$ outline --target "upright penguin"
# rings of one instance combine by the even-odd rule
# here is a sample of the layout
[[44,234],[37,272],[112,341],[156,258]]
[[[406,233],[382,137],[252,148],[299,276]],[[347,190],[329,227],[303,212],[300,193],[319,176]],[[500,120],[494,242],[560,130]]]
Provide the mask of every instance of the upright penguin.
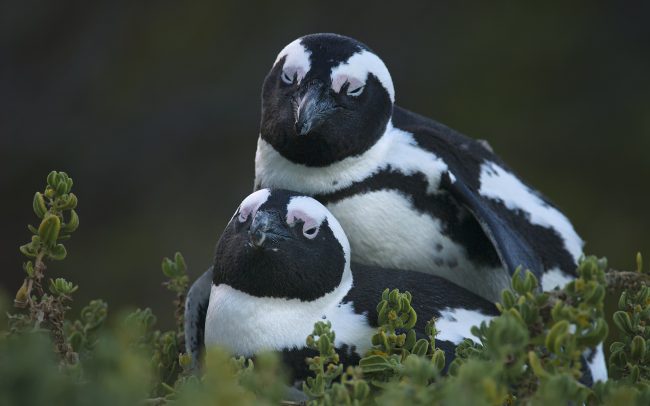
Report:
[[311,195],[327,206],[341,223],[350,240],[354,260],[365,264],[418,271],[438,275],[493,301],[498,301],[501,290],[509,286],[510,276],[519,264],[533,271],[547,291],[573,278],[577,261],[582,254],[582,241],[567,218],[538,192],[526,185],[485,144],[467,137],[439,123],[396,106],[392,79],[383,61],[365,45],[351,38],[333,34],[313,34],[295,40],[280,52],[263,84],[261,126],[255,161],[255,188],[285,188]]
[[437,346],[445,351],[447,365],[453,360],[455,344],[471,336],[470,328],[499,313],[492,303],[439,277],[411,271],[396,271],[350,263],[350,245],[339,223],[325,207],[312,198],[287,191],[262,189],[244,199],[224,231],[217,245],[214,265],[192,285],[186,302],[185,331],[187,351],[196,367],[204,345],[222,345],[238,355],[250,357],[265,349],[279,351],[297,379],[304,378],[308,372],[304,357],[315,355],[304,344],[316,321],[329,320],[336,335],[335,343],[344,364],[354,363],[371,346],[371,336],[376,332],[377,322],[376,304],[383,289],[396,287],[413,294],[413,306],[419,316],[415,328],[419,335],[423,335],[426,321],[436,316]]

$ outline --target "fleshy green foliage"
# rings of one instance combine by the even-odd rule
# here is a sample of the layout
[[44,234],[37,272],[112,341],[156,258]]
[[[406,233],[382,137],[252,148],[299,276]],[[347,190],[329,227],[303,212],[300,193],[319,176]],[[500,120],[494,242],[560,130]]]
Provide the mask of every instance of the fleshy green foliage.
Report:
[[177,293],[184,294],[187,290],[189,279],[186,272],[187,268],[185,261],[181,253],[177,252],[174,256],[174,259],[164,258],[162,262],[162,270],[164,275],[170,280],[165,283],[169,289]]
[[616,406],[621,405],[630,405],[647,406],[650,402],[650,390],[648,390],[647,385],[631,385],[627,382],[613,379],[610,379],[606,382],[597,382],[593,388],[594,396],[590,404],[600,404]]
[[[517,271],[512,280],[512,289],[502,293],[501,315],[472,329],[476,341],[468,339],[457,345],[456,356],[444,377],[445,354],[436,347],[435,319],[426,324],[426,338],[417,339],[414,328],[417,319],[409,292],[385,289],[377,306],[379,327],[359,365],[342,365],[334,345],[336,337],[330,323],[318,322],[305,343],[318,354],[305,360],[312,374],[303,385],[302,395],[310,405],[415,404],[465,405],[558,404],[650,405],[650,289],[643,278],[634,278],[644,272],[641,255],[637,255],[637,272],[606,273],[606,261],[588,257],[579,262],[578,278],[557,292],[539,293],[537,280],[531,273]],[[44,288],[46,261],[64,259],[66,248],[61,244],[80,223],[74,209],[78,199],[71,193],[72,181],[65,173],[51,172],[44,192],[35,194],[32,207],[41,222],[38,228],[31,226],[32,240],[19,248],[29,259],[23,266],[26,277],[15,298],[16,313],[8,315],[8,331],[0,331],[0,405],[65,405],[164,404],[186,405],[207,404],[269,405],[297,403],[287,400],[297,394],[288,388],[284,371],[277,354],[259,354],[255,359],[233,358],[221,349],[208,349],[203,376],[189,373],[189,356],[183,353],[183,310],[189,280],[181,253],[161,262],[166,286],[175,296],[177,327],[171,331],[156,330],[156,316],[148,309],[139,309],[107,326],[108,304],[96,299],[82,309],[78,321],[65,319],[73,294],[80,287],[61,278],[50,278]],[[603,308],[609,276],[626,286],[612,320],[621,337],[612,344],[609,363],[612,379],[588,387],[579,382],[584,369],[582,353],[603,341],[609,332]],[[4,315],[8,305],[0,293],[0,312]]]
[[181,349],[178,345],[175,331],[170,331],[164,332],[154,329],[157,319],[148,307],[146,310],[139,309],[127,316],[126,323],[132,345],[147,355],[151,361],[151,365],[153,376],[153,381],[151,395],[155,397],[168,395],[173,393],[173,386],[182,370],[179,363],[179,353]]
[[[377,333],[372,338],[373,346],[359,364],[366,378],[370,378],[374,385],[379,387],[394,378],[402,375],[405,361],[412,355],[419,357],[429,356],[431,360],[431,366],[437,375],[445,365],[444,353],[438,349],[432,351],[435,346],[435,328],[433,322],[429,322],[426,329],[429,339],[416,339],[416,334],[413,328],[417,320],[417,316],[411,304],[412,297],[409,292],[400,293],[398,289],[391,290],[387,289],[382,294],[380,302],[377,307],[379,328]],[[428,381],[434,377],[427,374],[420,380]],[[402,334],[397,331],[407,331]]]
[[143,356],[129,347],[126,342],[113,334],[104,334],[93,351],[93,355],[84,364],[83,375],[67,369],[62,370],[56,354],[52,352],[52,343],[48,335],[39,333],[25,333],[18,335],[13,335],[0,340],[0,405],[99,405],[136,404],[146,397],[146,391],[142,383],[149,381],[146,361]]
[[[380,404],[458,404],[479,405],[576,403],[581,404],[597,404],[623,398],[641,404],[650,394],[647,377],[637,373],[634,387],[627,381],[610,381],[598,384],[592,389],[582,384],[582,352],[604,341],[608,331],[603,312],[606,262],[589,256],[582,260],[578,269],[579,277],[560,291],[539,294],[537,281],[531,272],[516,272],[512,281],[512,290],[503,292],[503,303],[499,305],[501,315],[472,329],[478,341],[466,340],[458,346],[447,377],[440,377],[440,371],[444,363],[444,354],[436,363],[435,343],[435,326],[431,322],[427,327],[428,340],[416,341],[412,329],[417,316],[412,313],[411,294],[385,290],[378,306],[380,328],[372,340],[373,346],[360,363],[364,379],[369,381],[375,389],[362,401]],[[631,348],[636,343],[634,360],[646,368],[648,364],[639,338],[629,338]],[[626,307],[642,312],[646,309],[638,304],[647,302],[647,288],[643,288]],[[323,377],[325,395],[332,392],[325,375],[317,368],[315,380]],[[644,321],[637,315],[638,323],[623,333],[643,332]],[[327,396],[320,394],[312,400],[320,404],[329,404]],[[330,359],[336,359],[331,351],[326,355]]]
[[96,333],[106,320],[108,313],[108,305],[104,302],[100,300],[93,300],[85,307],[81,311],[80,319],[73,322],[66,322],[65,329],[67,339],[75,352],[79,354],[82,359],[91,355],[97,343]]
[[309,377],[303,384],[303,392],[312,399],[307,403],[313,405],[358,404],[362,403],[367,399],[370,392],[369,386],[362,378],[362,368],[349,366],[344,372],[344,366],[339,363],[339,357],[334,348],[335,333],[331,329],[331,322],[317,322],[314,327],[313,333],[307,337],[306,345],[319,353],[316,357],[306,359],[309,369],[314,373],[314,377]]
[[233,358],[226,352],[218,348],[212,348],[207,351],[205,374],[200,378],[192,376],[186,379],[177,387],[174,404],[191,406],[198,405],[276,405],[284,398],[287,387],[285,383],[284,374],[278,357],[274,354],[260,354],[255,361]]
[[618,303],[619,310],[614,313],[613,318],[614,324],[621,334],[623,340],[612,343],[610,348],[611,354],[609,359],[612,373],[632,384],[640,382],[650,383],[650,287],[644,286],[636,292],[623,292]]
[[334,348],[335,334],[331,329],[331,323],[319,322],[315,324],[313,333],[306,338],[306,345],[310,348],[319,352],[319,355],[312,358],[307,358],[306,361],[309,366],[309,370],[315,373],[315,377],[309,377],[303,385],[303,391],[313,398],[322,398],[325,394],[325,389],[330,387],[333,380],[340,376],[343,371],[343,365],[339,365],[339,357]]
[[37,330],[43,327],[51,334],[58,354],[62,362],[70,366],[77,364],[78,356],[67,341],[64,330],[66,312],[70,309],[67,305],[78,286],[62,278],[50,279],[48,285],[50,294],[46,292],[43,284],[46,268],[45,260],[62,260],[67,256],[67,250],[61,242],[69,238],[79,225],[79,218],[75,210],[78,203],[77,197],[71,191],[74,181],[64,172],[53,171],[48,175],[44,191],[35,193],[32,202],[33,211],[40,220],[40,226],[27,225],[32,234],[31,241],[19,248],[22,254],[30,259],[22,265],[27,276],[15,297],[16,307],[26,309],[25,312],[10,315],[10,331],[15,333],[29,329]]
[[461,376],[459,369],[466,369],[467,360],[486,360],[492,367],[489,376],[496,377],[496,394],[505,390],[509,392],[506,399],[537,402],[552,396],[559,396],[566,401],[584,402],[592,396],[592,392],[578,381],[582,375],[581,355],[587,349],[603,341],[607,334],[607,325],[603,317],[603,301],[605,293],[604,274],[606,263],[591,256],[581,261],[578,270],[579,277],[556,294],[536,293],[537,281],[531,273],[527,272],[524,277],[518,270],[512,278],[512,291],[503,291],[502,302],[498,307],[503,314],[489,322],[473,328],[472,332],[479,340],[480,344],[465,342],[456,350],[457,356],[450,368],[451,380]]
[[[0,289],[0,326],[3,326],[8,325],[8,321],[7,316],[9,308],[8,298],[6,297],[5,292]],[[5,334],[3,330],[2,331],[3,327],[0,327],[0,338]]]
[[173,260],[165,257],[162,262],[162,272],[168,279],[164,284],[168,290],[172,291],[176,296],[174,301],[175,309],[175,317],[177,329],[176,334],[176,341],[178,348],[183,348],[185,344],[184,341],[184,315],[186,294],[189,286],[189,278],[187,274],[187,268],[185,260],[180,252],[176,252]]
[[[64,259],[67,254],[65,247],[58,242],[68,238],[79,226],[79,217],[75,211],[78,201],[77,197],[71,192],[73,181],[65,172],[52,171],[47,178],[47,183],[44,192],[36,192],[32,203],[34,212],[41,221],[38,228],[30,225],[28,227],[33,234],[30,242],[20,247],[20,251],[29,258],[45,257],[49,259],[58,260]],[[34,264],[29,260],[25,268],[29,276],[34,272]]]
[[168,289],[176,294],[175,304],[177,308],[177,331],[162,331],[155,329],[157,318],[149,308],[137,310],[126,316],[125,323],[131,345],[145,355],[150,361],[152,377],[150,388],[150,395],[154,398],[169,400],[176,395],[175,385],[184,382],[183,374],[189,365],[189,357],[183,353],[184,349],[183,321],[184,299],[188,286],[187,268],[183,256],[177,252],[173,261],[167,258],[163,258],[162,267],[163,273],[168,279],[164,284]]

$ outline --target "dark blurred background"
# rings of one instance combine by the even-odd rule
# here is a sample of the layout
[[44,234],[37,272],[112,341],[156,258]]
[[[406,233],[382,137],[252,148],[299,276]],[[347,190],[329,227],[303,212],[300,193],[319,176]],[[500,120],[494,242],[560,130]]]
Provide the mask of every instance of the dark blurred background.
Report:
[[252,190],[261,84],[277,53],[290,41],[306,33],[329,31],[349,35],[366,43],[382,57],[393,75],[398,104],[442,122],[470,136],[486,139],[519,174],[564,209],[587,243],[586,252],[608,257],[613,267],[632,269],[637,250],[650,254],[650,31],[648,2],[545,2],[537,4],[482,2],[473,5],[399,2],[392,5],[369,1],[329,2],[291,2],[139,1],[125,2],[25,0],[0,3],[0,203],[3,217],[0,229],[0,288],[13,294],[23,278],[18,247],[30,238],[25,224],[36,221],[30,205],[34,191],[42,189],[49,170],[66,170],[74,179],[82,225],[67,245],[70,256],[63,262],[50,264],[48,274],[67,277],[82,286],[76,297],[83,302],[99,296],[109,302],[113,311],[122,306],[151,306],[167,325],[172,319],[170,296],[161,287],[160,260],[180,249],[185,255],[194,278],[211,263],[214,244],[238,203]]

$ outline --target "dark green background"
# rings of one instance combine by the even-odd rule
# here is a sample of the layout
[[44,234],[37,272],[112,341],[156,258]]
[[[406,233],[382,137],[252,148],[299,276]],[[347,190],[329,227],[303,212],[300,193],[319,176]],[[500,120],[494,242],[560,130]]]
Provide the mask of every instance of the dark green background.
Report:
[[637,250],[650,254],[650,159],[650,9],[647,2],[533,2],[422,3],[338,2],[279,2],[147,1],[117,2],[24,0],[0,3],[0,180],[2,224],[0,228],[0,288],[14,293],[22,277],[17,247],[28,240],[27,221],[35,222],[30,200],[51,169],[66,170],[74,179],[82,225],[68,244],[70,258],[50,265],[49,274],[70,278],[80,284],[79,300],[103,297],[114,308],[127,304],[152,307],[169,323],[172,306],[161,287],[160,258],[180,249],[186,256],[193,278],[210,264],[215,241],[239,202],[253,187],[253,160],[258,128],[260,86],[278,51],[287,43],[305,33],[331,31],[352,36],[368,44],[383,58],[393,75],[398,104],[438,120],[473,137],[485,139],[526,180],[541,190],[565,211],[587,243],[586,252],[608,256],[613,267],[632,268]]

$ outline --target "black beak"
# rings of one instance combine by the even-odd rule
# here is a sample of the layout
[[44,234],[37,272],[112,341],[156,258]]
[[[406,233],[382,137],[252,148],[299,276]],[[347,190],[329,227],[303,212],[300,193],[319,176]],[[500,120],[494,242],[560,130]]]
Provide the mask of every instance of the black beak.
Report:
[[278,212],[258,211],[252,221],[249,231],[249,237],[251,246],[258,248],[260,248],[276,242],[280,240],[290,238],[286,223],[285,223]]
[[307,134],[321,126],[329,117],[334,110],[335,106],[335,102],[329,93],[329,89],[323,84],[319,82],[312,82],[307,85],[307,88],[301,98],[297,100],[297,104],[295,120],[295,128],[296,134],[301,136]]

